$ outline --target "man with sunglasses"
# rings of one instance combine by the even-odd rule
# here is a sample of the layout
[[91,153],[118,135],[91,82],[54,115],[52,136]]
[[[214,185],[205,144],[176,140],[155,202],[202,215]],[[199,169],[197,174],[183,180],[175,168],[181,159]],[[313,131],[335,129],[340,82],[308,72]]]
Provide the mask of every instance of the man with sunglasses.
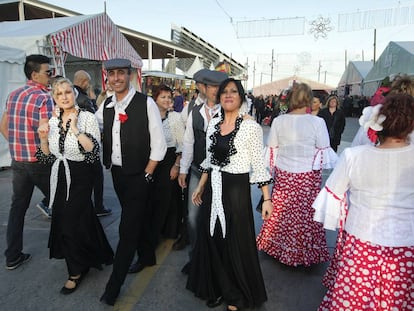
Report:
[[35,156],[37,149],[40,145],[40,141],[37,131],[41,124],[48,122],[53,110],[53,100],[48,91],[48,87],[52,73],[49,66],[50,59],[43,55],[28,55],[24,67],[24,72],[28,80],[26,85],[10,93],[7,99],[6,108],[0,122],[0,131],[9,143],[9,148],[12,159],[11,167],[13,171],[12,178],[13,193],[7,228],[6,270],[14,270],[31,258],[30,254],[23,253],[23,232],[24,220],[35,186],[41,190],[49,202],[49,183],[50,167],[38,162]]

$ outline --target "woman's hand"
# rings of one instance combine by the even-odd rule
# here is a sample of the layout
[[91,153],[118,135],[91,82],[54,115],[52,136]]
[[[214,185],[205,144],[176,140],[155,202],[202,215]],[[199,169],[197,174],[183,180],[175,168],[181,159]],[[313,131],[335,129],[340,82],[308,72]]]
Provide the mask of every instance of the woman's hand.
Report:
[[192,203],[197,206],[200,206],[202,204],[202,200],[201,198],[204,191],[204,187],[199,185],[198,185],[194,192],[193,191],[192,198]]
[[68,119],[68,120],[70,119],[71,120],[70,124],[70,128],[73,133],[78,133],[79,131],[77,127],[78,115],[78,113],[77,112],[73,112],[69,114]]
[[47,143],[49,130],[49,125],[46,121],[46,123],[41,123],[39,126],[37,131],[40,139],[42,141],[46,141]]
[[269,219],[271,215],[273,210],[273,206],[271,200],[267,200],[262,203],[262,218],[263,220],[267,220]]
[[175,164],[171,167],[170,172],[170,180],[174,180],[178,177],[179,173],[179,166],[176,166]]

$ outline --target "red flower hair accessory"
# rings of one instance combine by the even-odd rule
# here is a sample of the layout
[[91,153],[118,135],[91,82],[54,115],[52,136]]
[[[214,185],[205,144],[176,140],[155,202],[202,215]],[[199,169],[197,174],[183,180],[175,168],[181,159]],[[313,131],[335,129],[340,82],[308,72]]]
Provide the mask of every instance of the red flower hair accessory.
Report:
[[383,104],[378,104],[375,106],[371,106],[364,108],[362,115],[359,120],[359,124],[364,128],[367,133],[368,138],[374,143],[377,143],[378,136],[376,132],[384,130],[382,124],[386,118],[383,114],[378,114]]
[[128,115],[125,113],[119,113],[119,120],[121,123],[125,123],[128,119]]

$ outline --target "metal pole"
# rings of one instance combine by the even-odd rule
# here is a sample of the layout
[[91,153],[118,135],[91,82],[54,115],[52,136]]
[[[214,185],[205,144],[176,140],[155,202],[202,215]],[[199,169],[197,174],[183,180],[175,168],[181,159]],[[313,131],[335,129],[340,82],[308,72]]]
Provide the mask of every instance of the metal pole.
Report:
[[255,74],[256,70],[255,65],[255,61],[253,64],[253,89],[255,86]]
[[272,49],[272,53],[271,64],[271,83],[273,80],[273,70],[274,56],[274,49]]
[[321,65],[321,61],[319,61],[318,72],[318,82],[320,82],[320,77]]
[[373,46],[374,50],[374,55],[373,62],[375,65],[376,61],[376,29],[374,29],[374,42]]

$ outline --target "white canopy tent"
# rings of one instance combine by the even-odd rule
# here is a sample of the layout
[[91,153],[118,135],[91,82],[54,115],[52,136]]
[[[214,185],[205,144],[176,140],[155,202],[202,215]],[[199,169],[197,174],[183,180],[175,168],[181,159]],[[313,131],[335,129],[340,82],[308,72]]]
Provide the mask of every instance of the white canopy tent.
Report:
[[113,58],[126,58],[130,60],[133,67],[138,69],[138,80],[140,80],[140,73],[142,66],[142,59],[106,13],[100,13],[102,14],[28,20],[24,21],[0,22],[0,44],[12,47],[23,49],[27,55],[32,54],[43,54],[52,58],[52,63],[55,68],[55,73],[66,76],[65,71],[66,60],[70,58],[78,63],[86,60],[99,62]]
[[414,41],[395,42],[391,41],[387,46],[373,67],[366,76],[363,83],[363,95],[368,96],[372,96],[375,92],[384,78],[391,75],[401,74],[414,75]]
[[[4,46],[0,46],[0,117],[2,116],[5,110],[5,105],[8,94],[15,89],[25,84],[26,80],[24,73],[24,64],[26,55],[24,51],[19,49]],[[9,153],[8,143],[2,135],[0,135],[0,167],[6,167],[10,166],[11,162],[10,151]]]
[[338,96],[351,95],[363,95],[363,81],[373,66],[373,61],[350,61],[340,80],[338,84]]
[[[72,75],[75,70],[84,69],[90,73],[95,86],[102,86],[103,76],[101,62],[112,58],[126,58],[130,60],[133,67],[137,69],[133,83],[139,90],[141,86],[141,77],[142,59],[106,13],[102,14],[18,21],[0,23],[0,44],[11,48],[20,49],[13,52],[4,52],[5,61],[1,60],[2,66],[14,63],[13,70],[16,76],[23,77],[18,80],[5,70],[1,70],[0,74],[2,78],[1,97],[3,106],[7,96],[12,90],[25,84],[23,69],[25,55],[36,54],[42,54],[52,58],[52,66],[55,70],[55,74],[67,76],[65,72],[67,67]],[[10,155],[7,159],[4,150],[5,139],[1,141],[0,167],[5,162],[9,161]],[[20,55],[17,61],[11,59]],[[71,80],[74,76],[68,76]],[[18,69],[15,63],[19,64]]]

